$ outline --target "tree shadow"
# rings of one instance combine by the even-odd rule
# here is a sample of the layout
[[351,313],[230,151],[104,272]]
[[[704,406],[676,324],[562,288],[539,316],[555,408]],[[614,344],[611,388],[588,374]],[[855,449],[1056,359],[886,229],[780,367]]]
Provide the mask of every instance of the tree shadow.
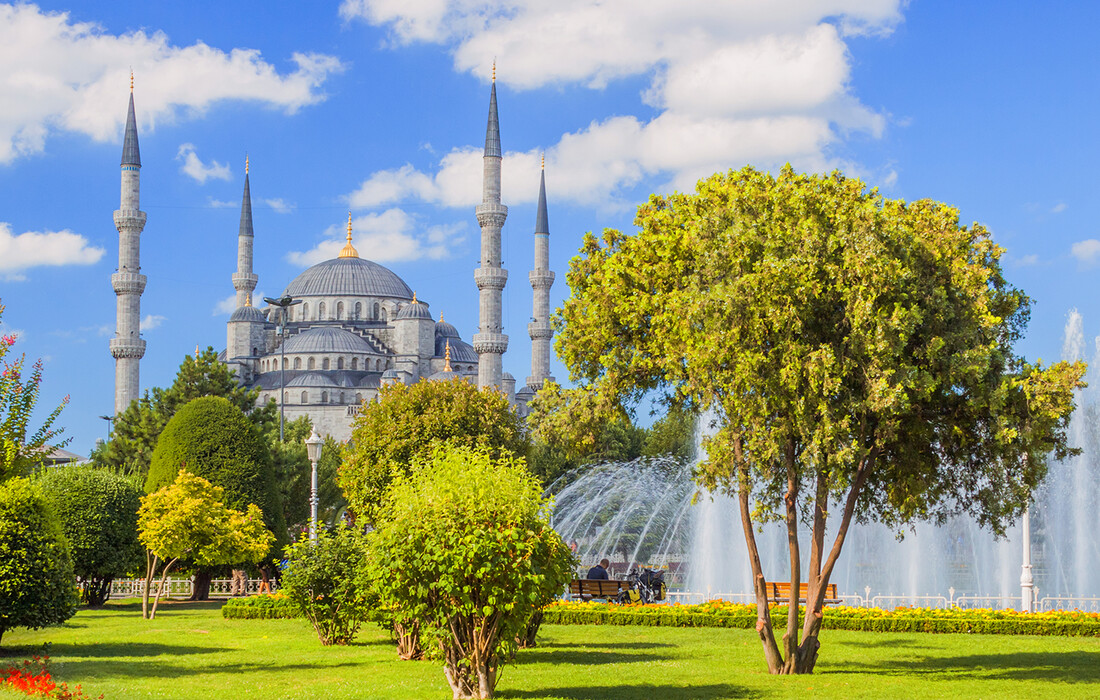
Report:
[[534,689],[530,690],[498,690],[496,698],[540,698],[549,696],[564,698],[571,700],[636,700],[640,698],[650,698],[656,700],[718,700],[763,697],[758,692],[730,684],[720,684],[680,686],[642,684],[640,685],[616,685]]
[[669,643],[649,642],[586,642],[582,644],[545,642],[540,641],[537,649],[546,649],[559,648],[574,649],[581,648],[586,649],[590,648],[635,649],[671,648],[677,646]]
[[117,657],[151,657],[165,655],[192,655],[218,653],[230,650],[230,647],[166,644],[138,642],[103,642],[93,644],[51,643],[49,649],[50,657],[85,657],[94,658]]
[[[259,672],[270,672],[273,668],[282,671],[308,671],[317,669],[319,665],[311,663],[289,664],[273,662],[269,664],[241,663],[219,664],[215,669],[205,666],[188,667],[157,662],[146,663],[122,660],[87,659],[89,660],[64,660],[64,677],[79,678],[113,678],[136,679],[178,678],[210,674],[213,670],[219,673],[243,674]],[[344,667],[356,667],[361,664],[355,660],[323,665],[326,670]]]
[[816,671],[823,674],[862,673],[895,676],[947,675],[975,680],[1006,680],[1053,681],[1065,683],[1100,683],[1100,652],[1073,651],[1069,652],[1024,652],[996,654],[981,654],[946,657],[926,657],[914,660],[885,660],[880,663],[846,662],[831,664]]
[[549,664],[566,664],[572,666],[586,666],[657,661],[663,661],[671,658],[664,654],[615,652],[611,651],[590,651],[575,649],[557,649],[534,654],[518,654],[516,661],[516,665],[527,665],[544,663]]

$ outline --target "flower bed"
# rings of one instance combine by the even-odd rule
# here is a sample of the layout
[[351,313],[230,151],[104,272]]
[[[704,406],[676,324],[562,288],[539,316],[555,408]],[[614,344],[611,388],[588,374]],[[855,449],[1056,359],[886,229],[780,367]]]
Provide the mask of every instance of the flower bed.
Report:
[[281,593],[269,595],[259,595],[229,599],[221,609],[223,617],[227,619],[285,619],[301,617],[301,612],[293,605],[288,597]]
[[[53,682],[49,669],[49,656],[36,656],[31,659],[23,661],[21,665],[9,667],[0,671],[0,687],[7,687],[31,696],[64,700],[89,700],[90,696],[85,695],[79,684],[71,691],[66,684]],[[104,696],[100,694],[97,699],[101,700]]]
[[[1026,614],[1011,610],[903,608],[888,610],[839,606],[825,608],[822,629],[888,632],[963,633],[1080,636],[1100,636],[1100,613],[1058,611]],[[751,628],[756,624],[756,606],[717,601],[696,605],[620,605],[592,602],[556,602],[546,608],[544,624],[575,624]],[[773,624],[784,625],[787,606],[771,606]]]

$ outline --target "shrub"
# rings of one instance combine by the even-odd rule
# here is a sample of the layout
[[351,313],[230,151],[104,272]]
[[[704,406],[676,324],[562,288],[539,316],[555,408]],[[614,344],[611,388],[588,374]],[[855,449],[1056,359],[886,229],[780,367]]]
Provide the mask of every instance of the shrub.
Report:
[[26,479],[17,478],[0,483],[0,641],[6,630],[18,627],[35,629],[65,621],[75,613],[77,601],[72,561],[67,543],[56,518],[43,498]]
[[281,582],[282,590],[298,610],[312,623],[322,645],[346,644],[354,638],[370,607],[370,585],[367,576],[367,552],[363,535],[342,524],[333,532],[319,531],[316,543],[304,539],[287,548],[286,553],[288,565]]
[[298,606],[282,592],[269,595],[259,595],[237,598],[230,598],[220,610],[224,619],[289,619],[302,617],[302,613]]
[[559,594],[572,575],[573,558],[558,534],[548,525],[549,503],[542,497],[540,487],[523,462],[508,455],[494,460],[487,452],[464,447],[442,447],[408,479],[397,481],[379,529],[370,534],[373,582],[383,604],[417,623],[423,641],[437,645],[445,659],[445,673],[455,698],[492,698],[501,665],[514,656],[517,637],[523,634],[532,614]]
[[73,466],[48,469],[35,483],[57,516],[69,544],[75,573],[81,580],[81,597],[84,603],[95,606],[102,605],[109,595],[111,580],[140,566],[141,547],[137,539],[137,514],[142,493],[134,481],[113,472],[86,466]]

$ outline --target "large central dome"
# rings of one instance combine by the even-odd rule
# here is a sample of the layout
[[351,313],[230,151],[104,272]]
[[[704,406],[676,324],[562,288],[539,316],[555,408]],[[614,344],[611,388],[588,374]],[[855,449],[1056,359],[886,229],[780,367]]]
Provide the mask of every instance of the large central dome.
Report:
[[386,267],[366,259],[355,257],[341,257],[322,262],[305,270],[290,283],[282,294],[298,298],[316,296],[366,296],[395,298],[408,300],[413,298],[413,292],[400,277]]

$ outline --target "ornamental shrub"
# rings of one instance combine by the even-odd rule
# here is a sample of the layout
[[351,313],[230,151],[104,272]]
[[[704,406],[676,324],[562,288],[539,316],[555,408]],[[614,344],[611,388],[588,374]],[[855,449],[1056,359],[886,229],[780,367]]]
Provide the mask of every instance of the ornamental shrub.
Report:
[[111,580],[135,570],[141,565],[141,548],[137,538],[137,514],[142,493],[135,481],[114,472],[87,466],[68,466],[48,469],[37,480],[36,485],[57,516],[69,544],[75,573],[80,580],[82,602],[94,606],[102,605],[109,596]]
[[0,640],[7,629],[22,627],[35,629],[65,621],[76,612],[77,598],[72,562],[67,541],[56,518],[43,497],[26,479],[17,478],[0,483]]
[[446,676],[455,698],[492,698],[501,666],[514,656],[517,637],[524,633],[532,614],[559,594],[572,576],[574,560],[567,546],[549,524],[549,502],[542,497],[540,485],[521,460],[508,455],[493,459],[485,450],[447,446],[440,448],[408,478],[396,482],[379,528],[368,536],[371,544],[372,579],[383,604],[418,625],[424,647],[435,646],[443,655]]
[[258,595],[228,599],[221,609],[222,616],[226,619],[291,619],[301,617],[303,613],[294,602],[283,593],[279,592],[271,595]]
[[315,543],[305,538],[286,549],[287,567],[282,576],[281,589],[299,611],[312,623],[322,645],[346,644],[353,640],[371,607],[370,584],[368,577],[368,555],[365,540],[362,534],[342,523],[333,532],[321,530]]

